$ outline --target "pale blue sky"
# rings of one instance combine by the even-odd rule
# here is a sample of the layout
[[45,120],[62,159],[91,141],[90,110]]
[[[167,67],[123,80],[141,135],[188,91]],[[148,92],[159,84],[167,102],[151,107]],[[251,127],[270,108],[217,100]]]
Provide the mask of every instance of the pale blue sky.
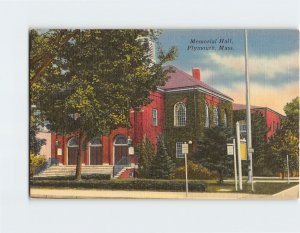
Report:
[[[202,80],[212,86],[234,98],[236,103],[245,103],[244,92],[245,75],[244,72],[244,30],[163,30],[159,38],[160,45],[165,49],[175,45],[178,49],[178,58],[170,63],[190,74],[192,67],[200,67]],[[284,104],[293,98],[298,95],[299,65],[299,55],[298,51],[299,35],[297,30],[248,30],[249,71],[251,86],[251,96],[252,104],[270,107],[282,113]],[[217,50],[203,50],[192,51],[187,49],[192,38],[199,40],[207,40],[232,39],[232,43],[228,44],[233,50],[228,51],[218,49],[221,44],[202,43],[194,46],[209,46],[214,45]]]

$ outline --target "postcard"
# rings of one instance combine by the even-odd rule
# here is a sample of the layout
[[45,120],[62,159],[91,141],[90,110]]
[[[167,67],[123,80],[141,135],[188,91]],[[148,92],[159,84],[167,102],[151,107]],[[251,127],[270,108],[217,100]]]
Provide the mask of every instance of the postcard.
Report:
[[298,199],[299,193],[299,30],[275,29],[233,29],[227,30],[199,29],[30,29],[29,34],[29,103],[30,120],[29,124],[30,172],[29,176],[30,198],[112,198],[175,199]]

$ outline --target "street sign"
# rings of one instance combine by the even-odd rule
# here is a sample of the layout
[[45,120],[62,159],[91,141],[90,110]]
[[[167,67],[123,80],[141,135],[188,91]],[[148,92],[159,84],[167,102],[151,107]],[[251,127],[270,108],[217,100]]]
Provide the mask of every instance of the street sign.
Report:
[[234,155],[234,148],[233,144],[227,144],[227,155]]
[[128,150],[128,154],[130,155],[134,155],[134,147],[129,147]]
[[60,156],[62,155],[62,150],[63,149],[59,148],[57,150],[57,155]]
[[188,154],[188,145],[189,144],[185,143],[183,144],[182,145],[182,153],[184,154]]
[[247,160],[247,144],[242,142],[241,141],[240,146],[241,160]]
[[254,148],[250,148],[248,149],[249,153],[254,153]]

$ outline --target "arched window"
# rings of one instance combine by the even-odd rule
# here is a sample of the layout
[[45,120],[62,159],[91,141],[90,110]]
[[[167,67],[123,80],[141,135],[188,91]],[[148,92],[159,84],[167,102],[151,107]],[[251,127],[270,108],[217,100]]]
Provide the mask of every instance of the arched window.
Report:
[[186,109],[185,105],[181,102],[179,102],[174,105],[174,126],[185,126],[186,124]]
[[128,146],[126,137],[122,135],[118,135],[115,137],[114,144],[114,164],[117,164],[123,157],[127,157],[128,153]]
[[72,137],[68,142],[68,147],[78,147],[78,140],[74,137]]
[[226,112],[224,112],[224,116],[223,119],[224,123],[224,127],[227,127],[227,116]]
[[89,143],[89,156],[90,165],[101,165],[103,163],[102,146],[101,141],[99,137],[95,137],[91,139]]
[[215,105],[214,108],[213,113],[213,117],[214,125],[217,126],[218,126],[218,120],[219,122],[218,115],[218,109]]
[[207,104],[205,106],[205,127],[208,128],[209,126],[209,108]]

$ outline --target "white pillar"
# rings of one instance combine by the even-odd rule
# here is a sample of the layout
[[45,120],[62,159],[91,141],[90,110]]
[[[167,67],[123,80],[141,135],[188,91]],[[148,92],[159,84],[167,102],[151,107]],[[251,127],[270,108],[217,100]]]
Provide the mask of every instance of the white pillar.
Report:
[[187,155],[185,152],[184,156],[185,154],[185,170],[186,184],[186,196],[188,196],[188,174],[187,159]]
[[241,161],[240,144],[240,129],[239,122],[236,122],[236,130],[237,142],[237,146],[238,160],[239,176],[239,189],[241,190],[243,189],[242,184],[242,170]]
[[234,162],[234,169],[235,183],[235,189],[237,192],[237,171],[236,156],[236,141],[237,140],[233,139],[233,148]]

